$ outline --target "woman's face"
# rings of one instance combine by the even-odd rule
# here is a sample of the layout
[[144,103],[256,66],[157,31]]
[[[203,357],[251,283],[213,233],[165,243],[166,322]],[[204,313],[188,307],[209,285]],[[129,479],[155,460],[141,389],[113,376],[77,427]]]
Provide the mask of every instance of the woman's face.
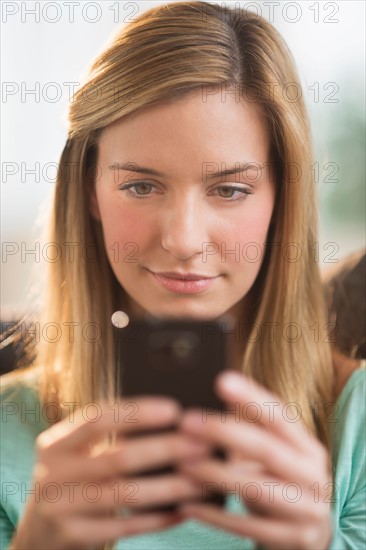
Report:
[[[99,173],[91,200],[92,215],[101,222],[107,255],[116,277],[129,296],[131,311],[139,314],[147,312],[157,317],[213,319],[227,312],[237,315],[242,301],[255,281],[263,260],[265,244],[275,200],[275,186],[268,165],[260,169],[260,165],[269,163],[269,137],[264,119],[254,106],[229,94],[224,99],[219,93],[209,96],[205,103],[200,93],[194,92],[175,102],[153,107],[107,126],[100,136],[98,161]],[[175,277],[191,275],[197,280],[186,281],[160,274],[175,273]],[[233,168],[239,169],[237,173],[221,174]]]

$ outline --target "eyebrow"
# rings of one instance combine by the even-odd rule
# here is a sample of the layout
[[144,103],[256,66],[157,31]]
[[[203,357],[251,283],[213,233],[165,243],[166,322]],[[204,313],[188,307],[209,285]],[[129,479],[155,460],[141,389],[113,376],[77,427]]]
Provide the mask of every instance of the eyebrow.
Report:
[[[262,164],[243,161],[245,162],[236,162],[234,166],[224,170],[211,172],[205,174],[206,180],[210,180],[224,177],[228,175],[231,175],[250,170],[256,170],[264,168],[266,164]],[[123,163],[119,162],[115,162],[109,166],[109,170],[121,170],[138,173],[142,173],[151,175],[159,177],[166,177],[166,175],[152,168],[139,166],[136,163],[132,162]],[[214,163],[206,163],[209,164],[216,164]]]

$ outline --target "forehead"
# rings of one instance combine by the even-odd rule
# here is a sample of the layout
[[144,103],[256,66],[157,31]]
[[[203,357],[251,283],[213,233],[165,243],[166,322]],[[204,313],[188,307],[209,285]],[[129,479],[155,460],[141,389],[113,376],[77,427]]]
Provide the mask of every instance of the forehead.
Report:
[[204,98],[200,92],[193,92],[180,99],[151,107],[119,119],[103,129],[99,142],[99,152],[109,162],[113,155],[113,161],[119,161],[118,155],[123,158],[133,154],[136,162],[143,159],[157,162],[165,160],[169,157],[171,161],[180,162],[201,163],[205,161],[239,161],[244,157],[249,161],[264,162],[268,160],[270,140],[265,117],[259,105],[242,99],[238,100],[234,94],[223,97],[219,92]]

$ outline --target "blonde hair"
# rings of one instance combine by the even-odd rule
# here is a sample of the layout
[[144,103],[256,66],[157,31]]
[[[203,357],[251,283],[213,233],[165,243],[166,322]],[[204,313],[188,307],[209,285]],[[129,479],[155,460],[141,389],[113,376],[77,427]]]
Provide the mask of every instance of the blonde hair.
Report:
[[[246,313],[245,324],[252,323],[243,357],[242,370],[279,396],[285,403],[294,402],[300,407],[302,421],[329,449],[328,429],[325,420],[325,407],[332,400],[333,377],[330,349],[322,334],[315,339],[311,326],[325,327],[326,317],[319,268],[310,251],[317,239],[317,215],[316,190],[310,171],[313,155],[309,122],[294,61],[282,37],[265,19],[244,9],[240,12],[199,1],[170,3],[147,11],[118,33],[91,66],[83,86],[77,91],[69,108],[69,136],[60,159],[49,238],[63,249],[61,261],[49,264],[48,282],[43,320],[100,327],[100,338],[93,341],[76,331],[74,340],[64,337],[55,344],[42,339],[37,346],[33,368],[40,368],[40,393],[42,402],[77,402],[82,406],[107,395],[114,395],[114,350],[111,332],[108,328],[113,310],[122,308],[126,297],[112,270],[105,253],[101,225],[91,217],[88,200],[97,174],[98,138],[102,129],[116,120],[150,107],[179,99],[187,93],[224,88],[245,91],[245,99],[260,107],[265,115],[271,140],[271,160],[275,168],[276,200],[265,257],[257,279],[246,297],[252,308]],[[97,261],[88,261],[78,252],[71,261],[65,243],[76,243],[84,251],[91,242],[97,252]],[[258,328],[277,326],[282,326],[281,336],[257,341]],[[284,327],[301,329],[301,337],[296,340],[284,332]],[[290,245],[298,251],[296,261],[286,257]],[[299,177],[295,182],[290,167],[296,167]]]

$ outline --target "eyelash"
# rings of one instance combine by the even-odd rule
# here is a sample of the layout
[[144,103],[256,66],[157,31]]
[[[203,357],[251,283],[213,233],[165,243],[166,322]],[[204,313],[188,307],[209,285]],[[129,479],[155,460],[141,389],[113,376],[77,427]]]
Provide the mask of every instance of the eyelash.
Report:
[[[246,189],[241,187],[227,185],[217,186],[217,189],[221,188],[230,189],[240,192],[242,196],[235,199],[229,197],[227,198],[223,197],[219,197],[228,202],[231,201],[244,200],[248,197],[246,196],[254,193]],[[137,185],[145,184],[150,186],[155,187],[152,183],[142,181],[136,182],[124,185],[125,186],[118,188],[123,191],[127,191],[132,197],[139,199],[144,199],[150,196],[150,194],[143,195],[139,195],[130,191],[131,188],[136,188]]]

